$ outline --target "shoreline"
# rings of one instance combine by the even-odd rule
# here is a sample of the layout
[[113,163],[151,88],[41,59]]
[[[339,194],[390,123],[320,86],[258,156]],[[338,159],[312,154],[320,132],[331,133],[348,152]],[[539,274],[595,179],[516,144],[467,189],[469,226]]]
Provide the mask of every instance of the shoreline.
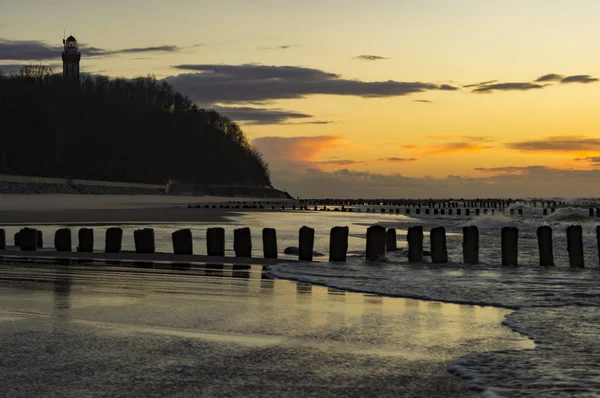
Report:
[[[212,359],[217,353],[209,341],[227,343],[227,358],[242,347],[245,352],[239,359],[234,385],[221,384],[224,376],[208,378],[222,388],[235,390],[235,395],[244,395],[242,377],[257,366],[262,369],[262,358],[277,356],[281,371],[263,373],[269,377],[252,380],[249,387],[260,380],[269,396],[281,396],[282,391],[303,393],[307,381],[326,396],[360,396],[378,391],[397,396],[454,396],[475,397],[478,393],[468,387],[467,381],[449,372],[449,367],[464,356],[504,348],[521,349],[527,341],[497,324],[497,318],[507,311],[502,309],[466,307],[439,303],[426,305],[417,300],[370,296],[280,279],[263,278],[260,266],[237,271],[226,266],[221,270],[167,270],[120,268],[117,276],[113,267],[88,268],[82,265],[65,268],[34,265],[13,270],[4,266],[0,270],[11,278],[33,277],[28,288],[40,300],[54,302],[55,309],[36,318],[41,325],[30,332],[37,341],[45,341],[43,323],[66,316],[72,320],[63,330],[64,335],[81,334],[88,340],[104,335],[103,329],[111,333],[105,343],[92,345],[110,353],[113,348],[114,330],[118,330],[119,341],[130,336],[143,344],[128,344],[129,358],[136,358],[141,347],[144,358],[155,354],[143,348],[154,339],[178,340],[177,346],[186,347],[178,357],[187,364],[197,348]],[[103,302],[112,302],[116,289],[123,289],[123,279],[129,274],[134,277],[125,297],[118,298],[118,303],[99,312]],[[6,336],[3,344],[8,349],[19,352],[24,345]],[[48,371],[24,364],[30,370],[22,375],[34,374],[52,378]],[[158,368],[154,374],[163,381],[165,377],[177,379],[180,372],[170,373]],[[189,311],[187,303],[197,303],[199,299],[208,303],[201,311]],[[7,332],[14,337],[14,327],[34,324],[24,317],[25,324],[17,319]],[[70,287],[50,289],[33,287],[47,283]],[[7,316],[26,317],[21,313],[12,313],[10,304],[3,309]],[[309,363],[328,372],[305,372]],[[42,388],[62,390],[60,383],[48,383]],[[136,374],[137,366],[130,366],[128,359],[125,374]],[[203,374],[201,364],[193,364],[194,374]],[[101,297],[100,307],[90,305],[95,296]],[[172,302],[164,299],[174,293],[178,300]],[[210,367],[219,366],[220,361],[209,360]],[[348,327],[361,333],[346,335]],[[105,366],[114,367],[117,363],[104,360]],[[19,303],[19,298],[10,296],[12,302]],[[80,356],[78,349],[66,349]],[[271,369],[271,360],[263,364]],[[482,338],[490,340],[489,345],[482,342]],[[143,318],[134,315],[141,311]],[[97,382],[103,384],[101,374]],[[108,272],[95,272],[104,268]]]

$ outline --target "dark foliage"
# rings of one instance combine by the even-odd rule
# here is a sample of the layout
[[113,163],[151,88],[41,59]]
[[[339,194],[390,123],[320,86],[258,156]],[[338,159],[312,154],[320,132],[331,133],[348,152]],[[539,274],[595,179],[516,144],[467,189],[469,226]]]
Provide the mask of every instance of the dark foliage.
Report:
[[70,84],[44,66],[25,67],[18,75],[0,76],[0,173],[84,179],[155,183],[162,184],[171,179],[206,184],[233,184],[271,186],[267,166],[257,151],[251,147],[238,125],[215,111],[200,109],[187,97],[177,92],[167,83],[154,78],[114,79],[103,76],[82,76],[80,84]]

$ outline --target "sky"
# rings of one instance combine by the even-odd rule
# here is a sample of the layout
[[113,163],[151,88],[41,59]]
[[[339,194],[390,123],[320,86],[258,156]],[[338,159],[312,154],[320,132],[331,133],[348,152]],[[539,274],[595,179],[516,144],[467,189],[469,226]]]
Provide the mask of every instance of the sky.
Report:
[[82,54],[81,71],[119,77],[154,76],[167,81],[205,108],[213,108],[237,122],[268,163],[274,185],[300,197],[582,197],[600,197],[600,27],[597,23],[600,7],[598,0],[421,0],[417,1],[301,0],[272,1],[260,0],[175,0],[81,1],[19,0],[0,6],[0,69],[8,72],[23,64],[42,63],[60,68],[63,30],[77,37]]

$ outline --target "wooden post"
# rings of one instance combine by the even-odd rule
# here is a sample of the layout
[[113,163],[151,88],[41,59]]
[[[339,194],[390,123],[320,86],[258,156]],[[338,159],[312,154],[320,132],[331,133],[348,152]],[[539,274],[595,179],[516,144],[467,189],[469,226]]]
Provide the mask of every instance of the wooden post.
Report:
[[225,257],[225,232],[224,228],[219,227],[207,228],[206,236],[207,254],[208,256]]
[[575,268],[580,268],[584,267],[584,257],[583,246],[582,227],[579,225],[572,225],[567,228],[567,248],[569,256],[569,261],[570,267]]
[[479,232],[477,226],[464,226],[463,229],[463,260],[465,264],[475,265],[479,263]]
[[37,242],[37,248],[43,248],[43,234],[41,230],[36,230]]
[[393,228],[389,228],[386,232],[386,251],[388,252],[392,252],[397,251],[397,237],[396,230]]
[[268,258],[277,259],[278,255],[277,241],[276,230],[273,228],[263,228],[262,232],[263,248],[263,252],[264,258]]
[[408,260],[412,262],[421,261],[423,258],[423,230],[422,226],[414,226],[408,228],[407,239],[409,247]]
[[315,230],[312,228],[306,226],[302,226],[299,231],[299,261],[313,261],[314,240]]
[[448,263],[448,258],[446,238],[446,232],[444,227],[437,227],[430,230],[430,241],[432,262],[437,264],[444,263]]
[[503,266],[518,266],[518,228],[514,227],[503,227],[501,233],[501,241],[502,263]]
[[599,261],[599,265],[600,263],[600,226],[597,226],[596,228],[597,244],[598,253]]
[[105,243],[105,253],[117,253],[121,252],[123,231],[121,228],[115,227],[111,227],[106,230]]
[[549,226],[542,226],[537,229],[537,234],[539,253],[540,266],[554,266],[553,246],[552,233],[552,228]]
[[190,229],[183,229],[173,232],[172,235],[173,253],[179,255],[193,255],[193,242],[192,233]]
[[18,240],[18,244],[21,251],[36,251],[39,246],[38,241],[38,234],[36,229],[26,228],[22,228],[16,236],[16,240]]
[[140,253],[151,254],[155,253],[155,249],[154,230],[150,228],[143,228],[145,229],[134,230],[134,238],[136,253]]
[[94,240],[93,229],[85,228],[81,228],[78,232],[78,249],[77,247],[78,252],[93,252],[94,246]]
[[55,250],[59,252],[72,252],[72,247],[71,230],[68,228],[60,228],[55,233],[54,242]]
[[234,251],[236,257],[244,257],[248,258],[252,257],[251,229],[247,227],[242,228],[234,229]]
[[385,227],[378,225],[375,225],[368,227],[367,232],[366,255],[367,260],[374,261],[378,261],[385,255],[386,235],[386,231]]
[[346,262],[348,246],[349,228],[337,226],[338,227],[333,227],[330,231],[329,261],[335,261]]

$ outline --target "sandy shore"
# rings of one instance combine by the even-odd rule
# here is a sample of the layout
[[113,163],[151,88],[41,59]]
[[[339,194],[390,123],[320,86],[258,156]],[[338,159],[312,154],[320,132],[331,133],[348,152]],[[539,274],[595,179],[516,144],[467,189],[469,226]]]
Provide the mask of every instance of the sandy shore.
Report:
[[202,197],[137,195],[133,196],[117,195],[66,195],[0,195],[0,224],[38,224],[42,223],[65,224],[85,223],[89,225],[100,224],[117,224],[125,222],[143,222],[147,223],[174,222],[226,222],[226,216],[235,211],[224,209],[206,209],[202,208],[188,209],[188,205],[196,205],[226,203],[230,201],[261,202],[284,202],[288,200],[256,198],[220,197],[208,196]]
[[79,266],[62,267],[31,264],[27,266],[3,265],[0,269],[0,374],[4,381],[0,387],[0,395],[7,397],[34,396],[142,396],[146,397],[183,396],[273,397],[318,396],[363,397],[367,396],[454,397],[474,397],[463,381],[447,372],[447,367],[458,357],[479,351],[521,348],[526,340],[498,324],[507,310],[370,296],[264,277],[261,268],[237,269],[231,267],[196,269],[185,271]]

